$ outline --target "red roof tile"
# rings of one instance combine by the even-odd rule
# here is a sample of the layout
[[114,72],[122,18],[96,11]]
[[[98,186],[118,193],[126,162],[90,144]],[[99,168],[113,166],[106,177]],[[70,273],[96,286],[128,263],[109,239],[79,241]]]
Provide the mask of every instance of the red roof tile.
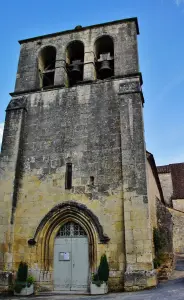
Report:
[[159,173],[171,173],[172,180],[173,186],[173,195],[172,199],[184,199],[184,163],[175,163],[177,164],[173,164],[162,166],[157,167],[158,174]]
[[170,173],[171,172],[170,165],[165,165],[163,166],[157,166],[157,169],[158,173]]

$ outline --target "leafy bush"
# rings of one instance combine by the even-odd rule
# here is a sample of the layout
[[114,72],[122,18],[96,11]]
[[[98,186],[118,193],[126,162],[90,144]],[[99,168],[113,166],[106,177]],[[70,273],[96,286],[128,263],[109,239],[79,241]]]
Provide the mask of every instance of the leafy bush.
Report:
[[94,273],[92,275],[92,281],[95,282],[93,281],[98,281],[99,279],[98,272]]
[[161,261],[159,259],[155,257],[153,260],[154,268],[156,269],[161,266]]
[[162,228],[154,228],[153,231],[153,239],[155,251],[155,257],[153,261],[154,267],[154,268],[158,268],[159,267],[164,263],[166,259],[165,254],[165,250],[167,243],[167,239],[165,233]]
[[153,240],[155,249],[155,253],[162,252],[166,246],[167,244],[166,236],[162,229],[160,228],[154,228],[153,231]]
[[105,254],[103,255],[102,256],[100,262],[99,269],[98,267],[98,272],[99,280],[103,282],[107,282],[109,277],[109,266],[107,260],[106,254]]
[[14,289],[16,293],[20,293],[22,289],[26,287],[27,285],[28,287],[34,282],[34,278],[31,276],[28,277],[28,267],[27,263],[23,262],[20,262],[17,273],[17,277],[14,285]]
[[17,276],[17,281],[20,282],[26,282],[28,275],[28,267],[27,263],[23,262],[20,262],[18,269]]
[[35,281],[34,277],[30,275],[31,276],[28,276],[26,283],[27,281],[27,285],[28,287],[32,285]]
[[92,274],[92,282],[98,286],[99,288],[103,282],[107,282],[109,277],[109,267],[106,255],[104,253],[101,258],[99,267],[97,272]]

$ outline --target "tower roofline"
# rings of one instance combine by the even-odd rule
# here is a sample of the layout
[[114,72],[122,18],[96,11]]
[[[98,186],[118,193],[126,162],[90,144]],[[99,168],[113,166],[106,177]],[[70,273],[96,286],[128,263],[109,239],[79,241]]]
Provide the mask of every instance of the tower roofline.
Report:
[[24,43],[33,41],[45,38],[54,37],[56,36],[65,34],[75,32],[83,31],[85,30],[99,27],[104,26],[118,24],[131,22],[135,22],[137,31],[137,34],[139,34],[139,28],[138,21],[137,17],[133,17],[135,18],[130,18],[117,20],[109,22],[92,25],[79,28],[75,29],[67,30],[59,32],[49,34],[35,37],[30,38],[17,41],[20,43],[18,44],[22,44]]

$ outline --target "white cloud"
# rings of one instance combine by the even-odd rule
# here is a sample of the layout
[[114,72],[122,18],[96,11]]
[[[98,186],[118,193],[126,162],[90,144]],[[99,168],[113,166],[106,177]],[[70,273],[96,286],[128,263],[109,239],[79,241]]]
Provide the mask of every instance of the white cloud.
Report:
[[183,3],[184,3],[184,0],[174,0],[177,6],[178,6]]
[[0,146],[1,146],[3,134],[4,127],[4,123],[0,123]]

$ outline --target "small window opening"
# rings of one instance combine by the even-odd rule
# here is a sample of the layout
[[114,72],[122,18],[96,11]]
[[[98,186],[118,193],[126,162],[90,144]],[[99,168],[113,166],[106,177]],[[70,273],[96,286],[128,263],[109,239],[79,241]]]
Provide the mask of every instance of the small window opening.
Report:
[[83,80],[83,76],[84,56],[84,46],[82,42],[78,41],[72,41],[67,48],[66,53],[66,64],[67,68],[68,80],[69,86],[72,86]]
[[96,75],[97,79],[105,79],[114,76],[114,46],[112,38],[108,36],[103,36],[98,39],[97,40],[95,44],[95,49],[96,61],[95,65],[96,69]]
[[52,86],[54,85],[55,66],[56,58],[56,49],[52,46],[48,46],[44,48],[43,48],[39,56],[38,62],[38,66],[40,78],[40,85],[42,88]]
[[90,185],[93,185],[94,187],[94,176],[90,176]]
[[71,189],[72,187],[72,163],[67,163],[66,166],[65,181],[65,189]]

